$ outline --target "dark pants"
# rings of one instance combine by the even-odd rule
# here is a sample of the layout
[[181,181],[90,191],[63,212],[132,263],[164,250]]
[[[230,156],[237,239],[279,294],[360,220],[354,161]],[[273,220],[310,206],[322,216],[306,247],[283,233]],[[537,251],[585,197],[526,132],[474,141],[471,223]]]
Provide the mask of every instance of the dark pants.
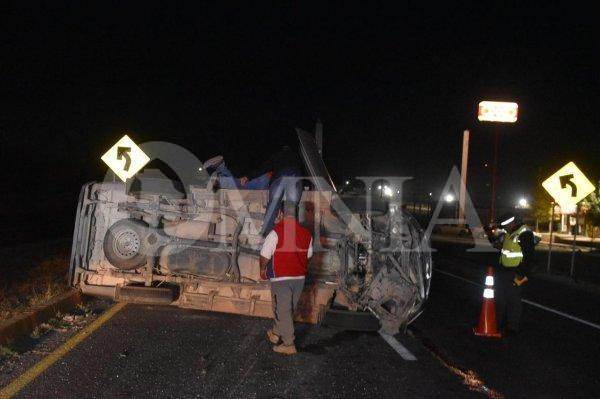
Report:
[[522,312],[522,303],[521,299],[522,293],[522,287],[517,287],[513,282],[515,276],[515,272],[509,268],[501,267],[497,268],[495,290],[497,313],[497,317],[501,329],[507,329],[515,331],[519,331]]
[[293,345],[295,337],[294,332],[294,314],[296,311],[298,303],[304,287],[305,279],[294,279],[290,280],[271,281],[271,291],[274,320],[273,332],[280,337],[285,345]]

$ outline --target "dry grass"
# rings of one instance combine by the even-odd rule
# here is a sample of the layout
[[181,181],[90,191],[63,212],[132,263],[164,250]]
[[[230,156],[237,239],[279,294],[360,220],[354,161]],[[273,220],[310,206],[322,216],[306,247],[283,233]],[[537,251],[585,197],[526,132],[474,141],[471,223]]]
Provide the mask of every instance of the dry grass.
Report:
[[0,283],[0,322],[14,316],[28,307],[44,304],[54,297],[68,290],[66,279],[66,275],[68,271],[68,255],[66,251],[48,258],[36,266],[28,267],[10,268],[6,280]]
[[11,358],[18,355],[17,354],[16,352],[15,352],[10,348],[9,347],[0,345],[0,359],[5,358]]

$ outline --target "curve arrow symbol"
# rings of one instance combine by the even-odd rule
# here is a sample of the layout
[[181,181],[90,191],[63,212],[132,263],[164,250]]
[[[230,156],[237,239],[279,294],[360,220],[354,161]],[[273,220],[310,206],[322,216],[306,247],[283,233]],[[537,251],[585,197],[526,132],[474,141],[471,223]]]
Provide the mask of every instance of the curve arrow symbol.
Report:
[[568,175],[564,175],[559,177],[562,190],[563,189],[568,185],[571,187],[571,197],[576,197],[577,195],[577,187],[575,183],[570,179],[573,179],[574,177],[573,173]]
[[129,147],[118,147],[117,150],[117,160],[125,159],[124,171],[128,171],[130,167],[131,163],[131,158],[129,153],[131,152],[131,148]]

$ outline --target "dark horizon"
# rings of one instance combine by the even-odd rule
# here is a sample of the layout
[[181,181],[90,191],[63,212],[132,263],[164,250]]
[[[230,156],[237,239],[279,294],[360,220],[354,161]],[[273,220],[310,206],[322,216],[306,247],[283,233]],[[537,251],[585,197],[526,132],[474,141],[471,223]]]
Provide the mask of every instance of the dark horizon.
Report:
[[[163,140],[184,146],[202,159],[222,153],[235,173],[243,174],[286,142],[294,141],[294,126],[312,131],[318,117],[324,123],[324,158],[336,182],[363,175],[414,176],[411,188],[417,196],[441,189],[453,165],[459,166],[463,129],[472,130],[468,190],[481,207],[489,202],[489,169],[482,166],[492,160],[492,131],[500,128],[499,206],[509,206],[520,195],[532,196],[535,185],[571,159],[593,180],[600,178],[599,141],[600,74],[597,39],[598,29],[590,11],[553,6],[507,6],[500,11],[479,3],[467,9],[437,8],[434,16],[426,6],[382,10],[294,6],[236,9],[195,5],[165,10],[147,3],[78,5],[53,3],[29,6],[13,1],[3,12],[3,111],[0,126],[2,135],[3,177],[11,188],[4,204],[13,207],[28,201],[34,184],[52,198],[75,196],[83,182],[102,177],[106,169],[99,157],[126,132],[137,142]],[[482,100],[502,100],[519,102],[519,121],[513,125],[494,126],[476,121],[477,103]]]

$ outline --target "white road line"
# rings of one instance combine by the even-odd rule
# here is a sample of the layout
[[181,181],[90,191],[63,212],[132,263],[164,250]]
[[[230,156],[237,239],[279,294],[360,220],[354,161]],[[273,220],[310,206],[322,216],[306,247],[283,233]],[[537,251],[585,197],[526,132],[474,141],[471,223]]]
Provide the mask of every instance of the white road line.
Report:
[[545,306],[528,300],[526,299],[522,299],[522,303],[523,302],[528,304],[556,314],[572,320],[589,326],[600,330],[600,325],[590,322],[568,314],[559,311]]
[[382,338],[405,360],[410,361],[416,361],[417,359],[412,353],[397,340],[392,336],[380,330],[379,333]]
[[[522,302],[558,315],[569,319],[600,330],[600,325],[591,322],[571,315],[548,307],[532,301],[526,299],[522,299]],[[435,272],[450,276],[460,280],[476,286],[483,287],[483,285],[453,274],[448,272],[437,269]]]

